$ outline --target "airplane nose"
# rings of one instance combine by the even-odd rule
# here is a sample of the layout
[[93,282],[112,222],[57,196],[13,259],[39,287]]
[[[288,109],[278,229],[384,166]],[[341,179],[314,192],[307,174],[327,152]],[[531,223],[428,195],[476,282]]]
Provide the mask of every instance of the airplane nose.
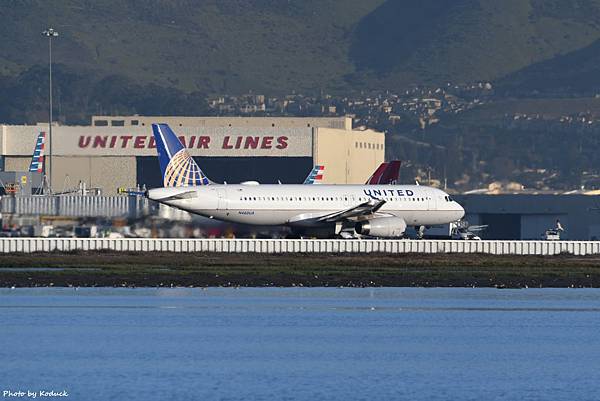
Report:
[[458,208],[458,216],[459,214],[458,220],[462,219],[465,215],[465,210],[460,204],[456,203]]

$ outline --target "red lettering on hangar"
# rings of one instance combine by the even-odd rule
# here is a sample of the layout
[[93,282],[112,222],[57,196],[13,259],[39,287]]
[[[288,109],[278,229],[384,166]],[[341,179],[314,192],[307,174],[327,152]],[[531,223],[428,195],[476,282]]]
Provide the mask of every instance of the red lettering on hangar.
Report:
[[[262,137],[254,136],[238,136],[236,137],[226,136],[223,138],[222,149],[263,149],[284,149],[288,147],[288,142],[289,138],[285,136],[280,136],[276,138],[272,136],[266,136]],[[277,145],[273,146],[273,140],[276,140]]]
[[153,136],[146,136],[142,135],[134,136],[130,135],[106,136],[99,135],[97,136],[80,136],[78,142],[78,147],[83,149],[88,148],[112,149],[118,147],[125,149],[125,148],[146,149],[152,149],[157,147]]
[[[81,135],[78,141],[78,147],[82,149],[89,148],[111,149],[118,147],[125,149],[155,149],[156,145],[154,137],[141,135],[136,136],[130,135],[120,135],[104,136],[106,135],[86,136]],[[286,136],[273,137],[275,136],[238,136],[234,137],[230,136],[224,136],[221,149],[287,149],[289,138]],[[211,141],[211,136],[195,136],[193,135],[187,138],[183,136],[178,137],[187,148],[205,149],[210,149]]]

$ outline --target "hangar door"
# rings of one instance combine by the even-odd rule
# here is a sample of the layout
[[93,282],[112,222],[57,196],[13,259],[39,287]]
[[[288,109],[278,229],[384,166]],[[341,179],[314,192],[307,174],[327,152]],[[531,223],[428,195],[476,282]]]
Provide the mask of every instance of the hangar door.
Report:
[[484,225],[488,225],[487,229],[481,235],[483,239],[500,240],[519,240],[521,236],[521,214],[480,214],[480,224]]

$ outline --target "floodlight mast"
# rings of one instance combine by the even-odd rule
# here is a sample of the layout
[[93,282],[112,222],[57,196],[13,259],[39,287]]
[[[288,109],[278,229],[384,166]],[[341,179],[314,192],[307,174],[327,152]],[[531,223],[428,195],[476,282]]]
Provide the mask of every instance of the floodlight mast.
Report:
[[49,59],[49,118],[48,141],[48,180],[49,192],[52,193],[52,142],[53,106],[52,73],[52,39],[58,37],[59,33],[55,30],[50,27],[43,31],[42,35],[48,37]]

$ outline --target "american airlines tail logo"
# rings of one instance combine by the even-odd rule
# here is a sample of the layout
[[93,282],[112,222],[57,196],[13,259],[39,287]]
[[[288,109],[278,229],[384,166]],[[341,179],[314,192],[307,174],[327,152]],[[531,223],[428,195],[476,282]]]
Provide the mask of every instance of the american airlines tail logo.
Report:
[[31,162],[29,169],[30,172],[37,172],[42,173],[44,168],[44,161],[45,139],[46,135],[45,132],[40,132],[37,138],[35,147]]
[[305,180],[303,184],[316,184],[321,182],[323,178],[323,172],[325,167],[321,165],[316,165],[312,170]]
[[164,187],[176,187],[195,186],[208,185],[209,181],[189,154],[185,148],[178,151],[170,160],[165,170],[163,183]]

